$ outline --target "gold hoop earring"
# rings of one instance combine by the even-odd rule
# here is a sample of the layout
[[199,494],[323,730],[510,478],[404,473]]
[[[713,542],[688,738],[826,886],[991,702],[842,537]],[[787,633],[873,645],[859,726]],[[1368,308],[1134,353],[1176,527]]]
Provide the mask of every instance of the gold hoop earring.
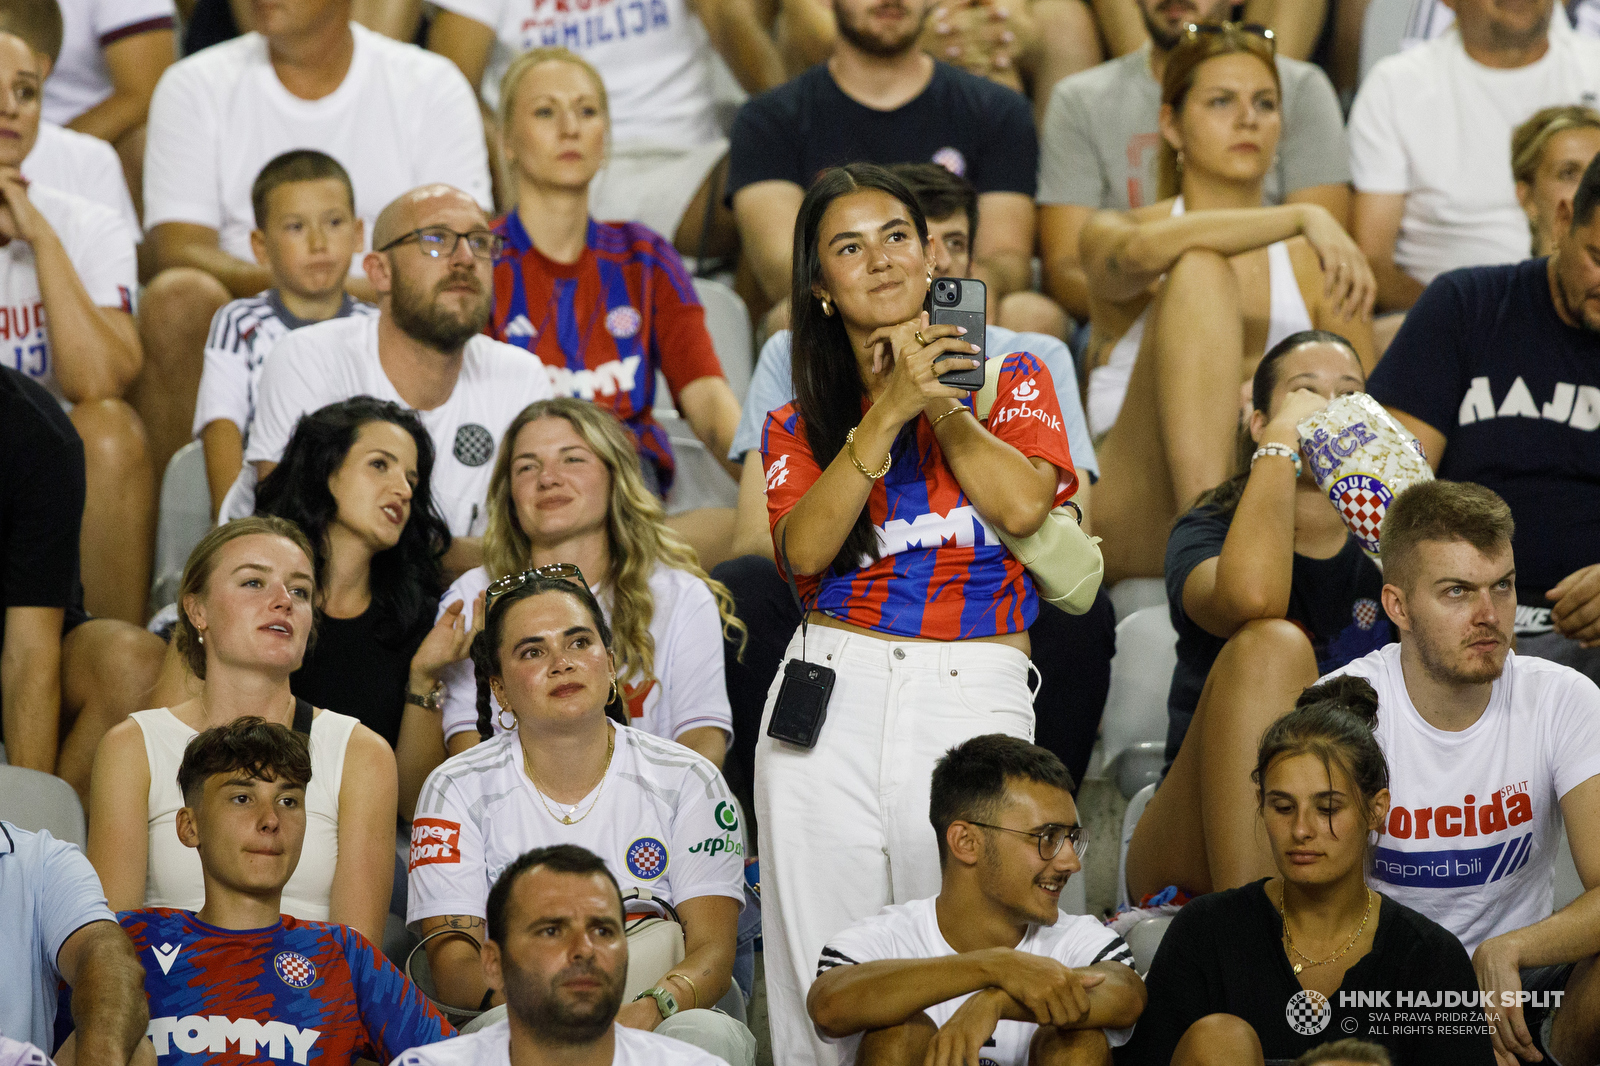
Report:
[[504,717],[508,712],[502,707],[496,714],[496,721],[502,731],[509,732],[514,730],[517,724],[514,714],[512,716],[512,722],[508,726],[504,721]]
[[621,696],[617,681],[614,675],[611,680],[611,693],[609,702],[616,702],[621,700]]
[[819,298],[822,311],[825,317],[831,317],[833,314],[833,308],[828,296],[824,295]]
[[931,268],[930,268],[927,275],[927,286],[931,288],[933,280],[933,272]]

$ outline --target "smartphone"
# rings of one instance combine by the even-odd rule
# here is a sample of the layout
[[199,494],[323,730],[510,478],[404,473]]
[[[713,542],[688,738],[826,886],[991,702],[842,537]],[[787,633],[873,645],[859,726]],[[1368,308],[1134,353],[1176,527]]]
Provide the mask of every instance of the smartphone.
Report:
[[[940,375],[939,380],[943,384],[972,391],[980,390],[984,385],[986,352],[986,287],[983,281],[967,278],[937,278],[931,288],[927,307],[932,325],[950,324],[965,327],[967,331],[961,338],[979,347],[972,356],[979,364],[971,369],[953,370]],[[957,356],[952,354],[940,357],[939,361]]]
[[784,676],[767,730],[768,736],[809,749],[815,746],[823,724],[835,679],[835,672],[831,668],[792,658],[784,664]]

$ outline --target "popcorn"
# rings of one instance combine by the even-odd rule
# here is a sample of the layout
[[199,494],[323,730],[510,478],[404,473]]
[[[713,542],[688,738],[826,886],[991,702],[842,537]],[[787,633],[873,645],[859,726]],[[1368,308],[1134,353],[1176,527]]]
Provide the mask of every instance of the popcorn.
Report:
[[1298,425],[1302,453],[1319,488],[1324,491],[1370,557],[1378,558],[1380,524],[1395,496],[1413,484],[1434,478],[1420,442],[1366,393],[1339,396]]

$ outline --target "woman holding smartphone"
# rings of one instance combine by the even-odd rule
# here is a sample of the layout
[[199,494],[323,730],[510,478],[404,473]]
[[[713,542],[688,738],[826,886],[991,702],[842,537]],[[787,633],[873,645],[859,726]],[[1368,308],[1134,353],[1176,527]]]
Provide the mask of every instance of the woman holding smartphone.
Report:
[[[826,938],[885,905],[935,895],[939,886],[937,843],[927,817],[931,766],[949,746],[994,731],[1031,740],[1033,721],[1027,629],[1038,610],[1032,579],[996,535],[1029,536],[1077,486],[1049,370],[1027,352],[1006,356],[988,425],[975,418],[972,393],[941,382],[940,375],[979,368],[975,347],[957,326],[931,326],[922,308],[933,280],[925,218],[905,184],[879,166],[856,164],[825,171],[809,189],[797,215],[792,293],[794,402],[768,415],[762,446],[771,524],[780,564],[793,575],[807,614],[785,655],[834,680],[820,716],[821,691],[796,681],[781,700],[782,676],[769,698],[756,757],[768,990],[776,1061],[829,1063],[836,1055],[813,1034],[804,998]],[[787,741],[767,734],[776,717]]]

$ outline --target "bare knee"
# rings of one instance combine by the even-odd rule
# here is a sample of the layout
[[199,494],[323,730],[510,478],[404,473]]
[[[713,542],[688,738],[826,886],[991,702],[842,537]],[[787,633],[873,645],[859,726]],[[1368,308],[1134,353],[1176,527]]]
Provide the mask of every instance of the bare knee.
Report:
[[1103,1030],[1096,1029],[1076,1030],[1061,1030],[1051,1026],[1042,1026],[1037,1031],[1030,1047],[1029,1066],[1108,1066],[1112,1061],[1111,1048]]
[[1059,338],[1065,337],[1068,326],[1068,316],[1060,305],[1048,297],[1036,292],[1024,291],[1009,294],[1002,299],[999,310],[999,325],[1020,332],[1031,332]]
[[1218,1013],[1206,1016],[1191,1025],[1178,1044],[1171,1062],[1173,1066],[1247,1066],[1263,1063],[1263,1054],[1259,1040],[1254,1031],[1245,1021],[1234,1015]]
[[938,1028],[925,1013],[919,1012],[900,1025],[866,1032],[863,1036],[856,1057],[859,1066],[920,1066],[926,1056],[928,1048]]
[[1300,627],[1286,619],[1271,618],[1249,621],[1230,637],[1218,659],[1219,664],[1225,655],[1231,660],[1238,660],[1259,677],[1265,671],[1274,673],[1285,670],[1308,668],[1315,672],[1315,654],[1309,639]]
[[[212,275],[191,267],[173,267],[160,272],[149,283],[142,294],[139,318],[142,332],[148,335],[168,336],[174,333],[208,331],[212,317],[218,309],[231,300],[230,292]],[[153,351],[147,350],[145,357],[159,359],[168,357],[160,345]]]
[[133,475],[149,469],[148,443],[143,422],[130,404],[118,399],[103,399],[74,405],[69,415],[83,443],[86,463],[90,469],[111,472],[120,477]]
[[93,619],[76,627],[68,634],[63,646],[64,693],[74,712],[86,712],[98,718],[102,732],[118,724],[131,712],[143,706],[159,675],[166,652],[166,642],[141,627],[112,619]]

